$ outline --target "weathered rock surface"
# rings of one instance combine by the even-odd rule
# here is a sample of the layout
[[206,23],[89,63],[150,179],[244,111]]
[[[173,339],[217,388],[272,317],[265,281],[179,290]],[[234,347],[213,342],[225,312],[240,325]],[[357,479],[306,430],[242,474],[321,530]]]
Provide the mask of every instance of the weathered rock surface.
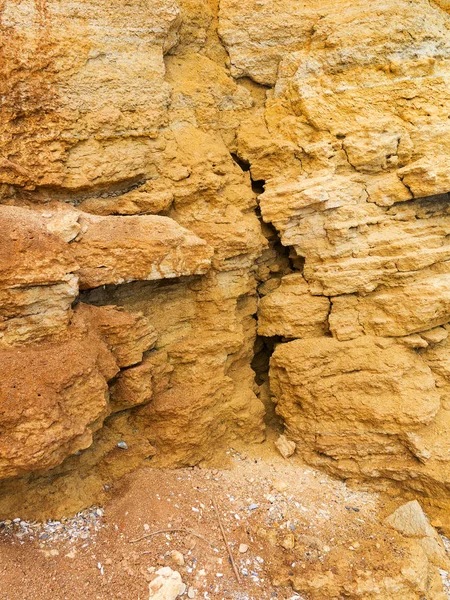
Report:
[[258,330],[262,336],[278,336],[269,374],[272,396],[298,451],[308,460],[342,476],[401,486],[448,503],[448,408],[447,329],[450,318],[447,302],[449,212],[448,208],[448,169],[449,125],[447,105],[450,19],[446,2],[341,2],[338,7],[328,1],[297,3],[266,0],[246,4],[225,0],[221,1],[219,32],[230,55],[230,72],[268,86],[265,100],[240,125],[237,136],[237,155],[249,165],[253,179],[265,182],[259,197],[262,218],[277,229],[282,244],[289,249],[291,273],[281,278],[275,272],[261,288]]
[[34,470],[52,467],[61,462],[67,455],[89,446],[92,441],[92,432],[100,426],[108,411],[108,390],[107,381],[116,375],[119,369],[107,347],[101,339],[81,325],[68,327],[66,338],[55,343],[48,342],[1,350],[1,406],[0,410],[2,431],[0,454],[0,476],[4,478]]
[[271,385],[278,402],[278,410],[283,417],[290,433],[295,433],[294,439],[310,439],[318,437],[323,450],[330,443],[330,454],[341,453],[351,459],[353,446],[359,437],[361,441],[360,451],[354,450],[354,454],[365,453],[371,444],[378,445],[384,435],[386,440],[386,453],[389,446],[389,437],[396,441],[405,434],[431,422],[440,409],[440,396],[431,370],[413,351],[392,340],[365,336],[346,342],[340,342],[332,338],[298,340],[279,345],[272,356],[271,365]]
[[[59,496],[78,488],[84,471],[119,464],[118,474],[150,457],[157,466],[192,465],[210,458],[237,436],[250,442],[263,440],[264,405],[272,398],[299,455],[337,475],[417,492],[443,507],[449,503],[450,401],[449,327],[450,321],[450,231],[449,8],[444,0],[315,1],[255,0],[114,2],[102,7],[90,0],[4,1],[0,6],[2,112],[0,118],[0,351],[3,355],[0,403],[0,478],[30,473],[56,467]],[[352,597],[418,598],[427,592],[428,554],[425,548],[409,574],[410,583],[357,581],[346,593]],[[0,493],[0,513],[24,496],[33,484],[32,476],[6,482]],[[342,594],[341,583],[332,581],[321,591],[321,575],[309,583],[298,579],[294,587],[319,597]],[[127,452],[116,451],[119,440],[126,440]],[[419,546],[413,539],[410,560]]]
[[258,310],[258,334],[268,337],[278,335],[287,338],[295,338],[318,337],[325,334],[328,329],[328,317],[330,306],[328,298],[310,295],[308,284],[300,273],[293,273],[282,278],[279,287],[274,291],[266,295],[261,299]]
[[[1,371],[0,413],[2,417],[2,439],[0,453],[0,478],[53,467],[63,461],[68,455],[90,446],[93,434],[112,411],[149,402],[153,392],[150,362],[142,363],[144,354],[156,343],[156,330],[144,316],[112,306],[93,307],[79,303],[73,311],[72,304],[79,293],[79,288],[111,283],[126,276],[130,279],[151,279],[201,273],[210,267],[211,250],[205,242],[167,217],[151,216],[126,218],[122,217],[98,217],[53,204],[44,211],[8,206],[0,207],[1,253],[0,277],[2,298],[0,335]],[[114,399],[110,404],[108,384],[116,375]],[[134,389],[124,398],[124,391],[132,380]],[[118,375],[120,368],[140,366]]]
[[444,544],[436,531],[430,524],[419,503],[415,500],[401,506],[393,513],[386,518],[385,523],[389,525],[407,537],[418,538],[419,542],[430,561],[440,568],[446,570],[449,568],[449,561]]
[[[102,8],[83,0],[67,5],[56,0],[41,3],[5,1],[0,5],[0,33],[2,38],[1,93],[4,100],[1,116],[0,198],[1,260],[0,269],[0,351],[23,357],[20,369],[33,357],[33,384],[27,397],[25,382],[20,394],[28,412],[8,399],[8,369],[17,369],[5,361],[3,403],[9,439],[2,448],[1,478],[51,468],[83,448],[89,448],[58,467],[58,492],[47,496],[57,499],[76,489],[81,504],[84,486],[76,485],[84,470],[95,471],[98,463],[119,465],[114,472],[121,473],[156,453],[155,464],[194,464],[213,455],[237,435],[250,441],[263,439],[263,405],[257,397],[251,362],[256,331],[256,281],[252,269],[266,242],[254,211],[256,203],[249,176],[230,156],[240,120],[254,108],[253,91],[233,80],[224,64],[226,56],[217,34],[217,6],[173,1],[128,3],[121,0]],[[39,372],[40,358],[47,347],[49,356],[67,357],[52,366],[54,382],[73,381],[72,370],[87,384],[94,377],[97,388],[79,392],[85,400],[74,398],[64,383],[47,393],[51,372]],[[26,497],[34,479],[28,477],[3,485],[0,497],[2,512],[25,496],[27,511],[40,501]],[[43,398],[45,418],[36,425],[33,406],[38,393]],[[87,364],[70,363],[71,352],[67,340],[72,338]],[[109,370],[104,373],[96,365],[96,347],[102,347]],[[64,413],[84,410],[76,425]],[[115,452],[118,440],[127,440],[128,453]],[[33,424],[33,439],[21,433],[27,426],[28,415]]]

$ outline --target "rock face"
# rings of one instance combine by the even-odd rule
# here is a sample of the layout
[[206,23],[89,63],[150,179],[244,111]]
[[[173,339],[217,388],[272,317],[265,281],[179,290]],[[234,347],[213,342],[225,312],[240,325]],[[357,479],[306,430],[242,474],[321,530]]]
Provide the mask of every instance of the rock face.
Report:
[[[410,2],[344,2],[337,4],[326,1],[299,3],[266,1],[245,3],[221,1],[219,32],[230,55],[231,73],[270,87],[265,100],[239,128],[237,154],[249,164],[253,179],[265,182],[259,201],[263,220],[276,228],[283,246],[289,248],[289,270],[272,274],[273,284],[264,283],[259,309],[258,332],[276,343],[269,374],[271,393],[291,439],[297,443],[297,452],[309,461],[343,477],[404,487],[446,504],[449,490],[448,375],[446,352],[450,313],[447,306],[448,248],[448,153],[450,136],[447,105],[450,20],[446,3]],[[248,25],[238,30],[237,22]]]
[[[7,513],[25,497],[24,510],[34,511],[39,502],[30,491],[34,481],[32,473],[38,471],[43,491],[48,485],[54,498],[67,496],[87,473],[99,473],[117,463],[117,474],[149,457],[163,465],[194,464],[213,455],[237,435],[251,441],[263,440],[263,405],[257,397],[251,362],[256,331],[257,298],[254,265],[266,243],[255,212],[256,200],[249,177],[231,156],[239,120],[253,109],[252,91],[232,79],[225,64],[225,53],[216,32],[217,7],[212,3],[115,1],[104,8],[89,0],[66,3],[56,0],[14,2],[0,2],[1,67],[0,244],[0,433],[0,478],[5,480],[0,493],[0,512]],[[114,453],[119,440],[126,440],[128,452]],[[48,470],[58,474],[58,485],[45,477]]]
[[[212,458],[235,438],[260,442],[264,435],[264,412],[274,400],[291,451],[311,463],[342,477],[417,494],[442,507],[450,504],[450,241],[450,91],[450,9],[447,0],[381,0],[367,1],[219,0],[115,0],[105,5],[89,0],[0,1],[0,143],[0,516],[21,504],[31,516],[47,496],[57,505],[72,493],[77,508],[102,489],[104,482],[151,458],[155,466],[193,465]],[[422,564],[444,565],[436,538],[415,533],[411,548],[422,548]],[[404,588],[379,590],[360,581],[352,597],[406,598]],[[412,576],[411,599],[432,593],[430,584]],[[395,528],[415,511],[416,504],[389,518]],[[96,480],[97,492],[84,491],[86,481]],[[341,593],[330,584],[328,595]]]
[[416,499],[400,507],[392,514],[386,518],[385,523],[389,525],[407,537],[418,539],[420,544],[430,561],[443,570],[449,569],[449,561],[444,544],[434,528],[430,524]]
[[[191,465],[212,457],[237,436],[250,442],[263,440],[264,410],[272,398],[299,456],[343,477],[402,487],[444,505],[450,501],[450,365],[448,357],[450,317],[450,129],[449,110],[450,18],[448,2],[396,0],[353,1],[225,0],[114,1],[104,6],[90,0],[3,1],[0,5],[1,62],[0,251],[0,479],[58,468],[58,479],[73,489],[77,469],[124,460],[112,454],[120,433],[136,462],[152,457],[156,466]],[[6,483],[0,495],[0,514],[16,497],[25,494],[33,478]]]

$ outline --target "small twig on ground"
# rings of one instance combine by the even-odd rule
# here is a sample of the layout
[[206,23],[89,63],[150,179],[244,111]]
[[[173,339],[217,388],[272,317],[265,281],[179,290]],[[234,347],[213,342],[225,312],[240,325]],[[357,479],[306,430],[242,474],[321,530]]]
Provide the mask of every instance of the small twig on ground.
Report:
[[225,545],[229,556],[232,567],[238,583],[241,583],[239,572],[237,568],[230,548],[220,516],[218,508],[216,499],[214,495],[212,495],[212,499],[213,505],[218,521],[219,525]]
[[144,535],[136,539],[130,540],[129,543],[135,543],[140,541],[144,539],[150,538],[157,535],[162,534],[178,532],[182,532],[187,534],[192,535],[206,542],[213,547],[217,547],[205,537],[190,530],[182,528],[174,528],[168,529],[160,530],[150,533]]

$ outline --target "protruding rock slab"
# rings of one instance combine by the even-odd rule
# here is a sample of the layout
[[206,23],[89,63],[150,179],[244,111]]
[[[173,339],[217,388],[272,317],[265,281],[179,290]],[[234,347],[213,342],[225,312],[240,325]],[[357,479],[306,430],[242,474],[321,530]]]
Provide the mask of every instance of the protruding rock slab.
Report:
[[114,306],[95,306],[81,303],[77,307],[77,312],[90,329],[98,332],[110,348],[120,368],[129,367],[142,361],[143,353],[153,347],[157,338],[156,330],[141,313],[131,313],[120,307]]
[[71,245],[74,256],[79,265],[80,289],[87,289],[106,284],[119,284],[137,280],[151,280],[177,277],[195,274],[203,274],[210,268],[212,251],[206,242],[188,230],[178,225],[173,219],[157,216],[99,217],[83,214],[79,217],[83,232]]
[[0,206],[0,301],[0,344],[11,346],[15,344],[32,342],[63,333],[69,322],[72,304],[78,294],[78,290],[109,284],[118,284],[135,280],[153,280],[205,273],[210,268],[212,251],[205,241],[165,216],[100,217],[81,212],[60,203],[52,203],[44,209],[31,210],[19,207]]

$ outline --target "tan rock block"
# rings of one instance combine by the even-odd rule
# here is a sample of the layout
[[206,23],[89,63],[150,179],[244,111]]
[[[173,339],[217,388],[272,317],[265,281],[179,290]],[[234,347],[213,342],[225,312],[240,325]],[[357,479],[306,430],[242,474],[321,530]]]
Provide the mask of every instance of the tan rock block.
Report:
[[79,322],[68,329],[66,337],[57,342],[47,342],[0,350],[2,374],[0,378],[0,426],[2,433],[0,444],[0,479],[33,471],[52,468],[63,461],[67,456],[87,447],[92,443],[92,435],[101,425],[105,417],[109,414],[107,381],[116,375],[119,369],[107,347],[98,336],[89,331]]
[[209,269],[212,252],[211,248],[201,239],[191,232],[181,227],[174,221],[166,217],[154,216],[105,217],[81,214],[80,219],[83,231],[82,235],[72,244],[71,249],[79,266],[80,289],[85,289],[107,284],[118,284],[138,280],[150,280],[179,277],[183,275],[202,274]]
[[385,519],[386,523],[404,535],[411,537],[420,537],[435,536],[436,532],[430,524],[418,501],[414,500],[407,503],[401,506],[393,513]]
[[328,298],[317,296],[312,296],[309,291],[309,286],[301,274],[296,273],[282,277],[280,286],[274,291],[261,298],[258,308],[258,334],[265,336],[273,336],[277,335],[289,338],[319,337],[328,330],[328,314],[331,306]]
[[364,431],[367,427],[373,432],[392,433],[415,428],[428,423],[435,417],[440,405],[440,397],[431,370],[415,352],[394,341],[365,336],[354,340],[342,342],[329,338],[298,340],[277,346],[271,360],[271,388],[276,398],[278,411],[287,422],[289,433],[297,432],[294,440],[300,440],[300,431],[314,426],[315,431],[326,430],[339,433]]
[[[386,336],[404,336],[414,333],[427,331],[444,324],[450,320],[450,274],[436,274],[435,276],[422,278],[402,286],[386,288],[364,296],[354,295],[339,296],[332,299],[332,308],[329,321],[332,333],[340,340],[350,339],[360,334]],[[446,337],[445,332],[436,332],[423,335],[426,341],[442,341]]]
[[143,353],[154,346],[157,338],[156,330],[141,313],[131,313],[120,307],[112,306],[94,306],[81,303],[76,306],[76,312],[90,329],[96,331],[109,347],[119,367],[129,367],[142,361]]
[[415,500],[403,505],[385,519],[385,523],[389,525],[404,535],[409,537],[420,538],[419,542],[428,558],[437,566],[443,569],[449,569],[449,559],[446,552],[444,544],[434,528],[430,524],[419,503]]
[[293,441],[288,439],[285,435],[280,435],[278,439],[274,442],[277,449],[284,458],[288,458],[294,454],[296,449],[296,445]]
[[[121,0],[99,10],[97,3],[86,0],[64,6],[57,0],[47,1],[44,13],[32,0],[26,0],[19,6],[12,2],[5,3],[2,21],[7,30],[8,51],[2,65],[4,79],[7,83],[4,93],[8,99],[2,112],[3,145],[5,156],[15,156],[14,162],[4,160],[1,170],[2,182],[32,185],[46,185],[77,189],[139,179],[153,171],[158,158],[152,158],[152,142],[161,126],[165,125],[170,89],[165,81],[163,56],[177,41],[176,32],[180,24],[178,4],[173,0],[143,2],[139,0],[132,8]],[[22,59],[19,68],[12,57],[21,51]],[[20,125],[15,119],[15,114],[21,114]],[[22,44],[25,35],[28,44]]]
[[224,41],[230,55],[232,72],[233,77],[250,77],[259,83],[266,85],[273,85],[276,80],[278,65],[285,54],[301,48],[308,38],[309,29],[313,26],[316,16],[316,12],[313,7],[306,5],[298,6],[288,0],[281,0],[275,5],[273,0],[265,0],[261,1],[253,0],[244,5],[234,0],[226,0],[221,2],[219,19],[219,34]]
[[442,159],[438,162],[432,160],[428,159],[421,159],[399,170],[398,174],[403,183],[410,189],[415,198],[419,198],[439,194],[450,192],[450,177],[449,173],[450,167],[450,161],[447,159]]

